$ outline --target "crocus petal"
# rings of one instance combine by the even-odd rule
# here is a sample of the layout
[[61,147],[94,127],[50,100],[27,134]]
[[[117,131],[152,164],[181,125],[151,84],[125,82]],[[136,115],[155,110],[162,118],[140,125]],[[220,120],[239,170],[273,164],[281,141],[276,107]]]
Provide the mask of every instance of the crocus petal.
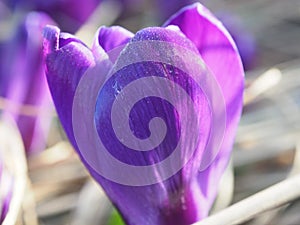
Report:
[[44,30],[44,52],[46,56],[46,73],[49,86],[56,108],[57,112],[67,134],[73,145],[77,145],[73,134],[72,119],[72,104],[76,88],[81,78],[88,68],[95,63],[93,55],[91,51],[79,40],[75,37],[69,34],[61,33],[57,27],[47,26]]
[[116,26],[108,27],[103,26],[98,29],[98,30],[96,34],[96,41],[95,45],[97,43],[107,52],[119,46],[127,44],[129,40],[133,37],[133,33],[120,26]]
[[[214,161],[206,170],[199,173],[199,182],[206,197],[207,204],[212,204],[217,192],[219,179],[223,172],[227,164],[232,147],[237,126],[241,113],[242,107],[243,79],[244,74],[240,57],[236,47],[231,37],[219,21],[205,8],[198,3],[184,8],[166,22],[165,25],[177,25],[181,30],[196,46],[204,61],[218,82],[223,93],[226,106],[226,129],[223,142],[218,155]],[[205,180],[208,182],[201,182]]]
[[[115,186],[114,191],[119,190],[127,198],[115,198],[115,196],[110,196],[120,210],[122,214],[129,224],[189,224],[201,219],[205,215],[209,209],[197,202],[201,195],[200,189],[195,179],[208,136],[210,123],[210,112],[203,92],[193,84],[193,80],[189,80],[184,73],[176,68],[180,65],[169,65],[161,63],[156,63],[155,60],[160,59],[166,56],[173,58],[174,54],[170,54],[170,49],[163,48],[137,49],[135,44],[144,41],[151,43],[158,41],[176,44],[197,54],[197,50],[191,41],[190,41],[179,31],[174,26],[167,29],[161,28],[149,28],[139,31],[120,55],[116,64],[128,59],[132,60],[134,56],[141,58],[145,55],[159,54],[157,59],[152,58],[154,62],[147,61],[126,66],[108,81],[103,90],[103,97],[100,93],[96,108],[96,121],[99,135],[101,139],[106,145],[112,155],[126,164],[132,164],[136,166],[141,166],[152,165],[166,159],[175,148],[180,138],[184,141],[180,147],[182,160],[186,157],[188,150],[194,148],[190,133],[186,131],[180,131],[178,127],[178,118],[171,107],[159,98],[147,98],[138,102],[131,111],[131,126],[137,136],[141,138],[145,138],[149,136],[147,127],[150,120],[157,116],[163,119],[169,129],[166,137],[159,147],[150,151],[144,152],[138,152],[122,147],[122,145],[110,131],[113,131],[110,122],[111,102],[122,88],[138,79],[151,76],[166,77],[184,88],[199,105],[197,107],[199,115],[204,118],[201,124],[199,134],[201,140],[193,156],[192,163],[186,165],[175,175],[168,180],[150,186],[125,188]],[[169,92],[165,89],[160,89],[149,84],[149,79],[147,83],[140,84],[146,93],[147,87],[158,92]],[[151,214],[145,218],[140,205],[144,205]],[[177,99],[176,101],[181,102],[183,96],[174,91],[173,98]],[[152,172],[156,176],[163,176],[163,171],[156,171],[154,168]],[[184,111],[188,114],[186,101],[181,106]],[[183,55],[173,53],[183,62]],[[172,161],[165,169],[175,167]],[[194,66],[185,61],[187,67]],[[142,193],[152,193],[148,196]],[[175,109],[180,111],[180,107]],[[114,83],[118,86],[111,85]],[[138,92],[133,95],[137,96]]]
[[100,61],[105,57],[108,55],[106,53],[110,51],[109,57],[112,62],[115,62],[120,52],[133,36],[133,33],[132,33],[124,28],[117,26],[108,27],[102,26],[97,30],[92,48],[93,53],[96,59]]

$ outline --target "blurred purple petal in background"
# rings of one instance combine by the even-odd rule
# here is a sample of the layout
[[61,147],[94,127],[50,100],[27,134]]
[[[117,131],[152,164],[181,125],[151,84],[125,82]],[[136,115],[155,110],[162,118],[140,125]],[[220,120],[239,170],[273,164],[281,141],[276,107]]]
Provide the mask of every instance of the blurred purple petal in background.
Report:
[[256,41],[254,37],[247,29],[244,25],[242,20],[238,17],[228,12],[222,12],[224,13],[219,12],[217,15],[218,19],[221,21],[232,37],[236,44],[240,54],[243,64],[244,68],[246,71],[254,68],[256,64],[257,58],[257,45]]
[[191,4],[197,2],[197,0],[174,0],[170,1],[166,0],[160,1],[162,0],[156,0],[155,3],[155,7],[159,17],[159,19],[163,21],[167,19],[182,8]]
[[46,136],[50,121],[50,110],[52,105],[45,77],[44,69],[42,45],[42,30],[45,25],[55,23],[46,14],[33,12],[28,14],[15,30],[12,38],[6,41],[1,43],[0,76],[0,95],[6,99],[4,112],[13,115],[19,128],[25,145],[26,151],[31,152],[41,150],[45,147]]
[[41,11],[46,13],[55,20],[58,25],[63,29],[69,32],[74,32],[85,22],[86,22],[89,17],[93,12],[102,0],[78,0],[74,1],[70,0],[53,0],[49,1],[41,0],[15,0],[11,1],[3,1],[14,10],[21,11],[21,12],[25,11],[29,12],[30,11]]

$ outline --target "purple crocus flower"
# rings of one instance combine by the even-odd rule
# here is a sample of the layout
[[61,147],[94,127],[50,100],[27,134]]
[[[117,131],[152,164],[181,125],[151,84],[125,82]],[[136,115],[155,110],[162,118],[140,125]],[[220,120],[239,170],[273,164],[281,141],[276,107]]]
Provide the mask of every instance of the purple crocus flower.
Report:
[[12,115],[16,121],[21,133],[24,143],[26,151],[31,152],[41,150],[45,147],[46,133],[50,123],[50,113],[52,106],[50,95],[47,85],[44,70],[42,43],[42,31],[44,26],[48,24],[54,24],[52,20],[44,13],[29,13],[21,24],[16,28],[16,32],[12,38],[1,45],[0,74],[0,95],[5,99],[4,103],[4,114]]
[[[91,174],[104,189],[114,204],[119,210],[127,224],[175,224],[185,225],[198,221],[207,216],[219,188],[219,181],[227,165],[242,107],[243,77],[243,68],[237,49],[231,37],[219,21],[204,7],[199,3],[184,8],[172,17],[161,27],[152,27],[143,29],[134,34],[121,27],[100,27],[96,35],[92,50],[71,34],[61,33],[57,27],[48,27],[44,30],[47,71],[47,78],[57,112],[68,137]],[[130,137],[137,141],[129,142]]]

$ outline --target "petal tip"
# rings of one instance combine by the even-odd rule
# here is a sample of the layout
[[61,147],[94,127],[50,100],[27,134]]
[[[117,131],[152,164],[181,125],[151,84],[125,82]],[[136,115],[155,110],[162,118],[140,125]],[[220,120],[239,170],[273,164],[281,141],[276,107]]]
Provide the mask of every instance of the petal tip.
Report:
[[44,45],[44,51],[46,54],[50,52],[52,52],[58,49],[59,47],[59,41],[60,29],[57,27],[52,25],[48,25],[43,29]]

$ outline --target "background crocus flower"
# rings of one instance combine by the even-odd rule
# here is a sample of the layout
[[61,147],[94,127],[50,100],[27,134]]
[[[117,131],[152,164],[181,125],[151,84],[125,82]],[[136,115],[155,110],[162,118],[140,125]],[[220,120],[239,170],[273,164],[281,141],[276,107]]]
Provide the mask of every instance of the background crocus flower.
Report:
[[168,18],[183,7],[187,6],[193,3],[197,2],[197,0],[177,0],[169,1],[165,0],[161,1],[157,0],[156,2],[155,0],[155,8],[158,15],[159,19],[163,21],[164,20]]
[[[68,137],[91,174],[103,188],[114,204],[118,208],[127,224],[191,224],[207,216],[219,188],[218,184],[229,160],[236,129],[242,109],[243,71],[241,61],[233,40],[219,21],[205,8],[200,4],[194,4],[183,9],[173,16],[161,27],[146,28],[134,34],[121,27],[101,27],[96,34],[94,45],[91,49],[75,37],[66,33],[61,33],[57,27],[47,27],[44,32],[48,81],[57,112]],[[139,79],[153,77],[171,80],[186,91],[195,106],[195,111],[186,109],[187,104],[176,91],[170,94],[178,108],[174,109],[169,103],[153,96],[138,101],[130,113],[129,127],[136,137],[144,139],[150,135],[148,126],[151,119],[158,116],[165,121],[167,129],[166,137],[159,146],[145,152],[140,152],[124,147],[122,140],[118,140],[112,128],[111,113],[115,99],[127,85]],[[176,163],[172,161],[163,168],[153,168],[148,175],[156,178],[160,182],[143,185],[130,185],[130,174],[106,163],[102,154],[97,157],[97,146],[89,134],[90,128],[87,123],[94,122],[99,137],[108,150],[110,155],[127,165],[141,168],[150,166],[169,157],[180,139],[180,160],[185,161],[191,149],[194,151],[191,157],[175,174],[167,179],[160,180]],[[211,115],[214,113],[202,89],[182,70],[173,65],[156,61],[164,57],[170,58],[185,68],[198,69],[196,65],[200,66],[201,74],[212,75],[219,87],[210,91],[215,94],[220,90],[224,104],[224,111],[220,110],[220,117],[225,116],[226,124],[224,138],[216,157],[204,153],[211,143],[210,133],[218,120]],[[183,112],[188,117],[194,114],[199,124],[188,123],[188,127],[200,127],[195,133],[180,132],[183,127],[179,112]],[[84,89],[77,90],[88,76],[98,78],[103,86],[95,95],[91,91],[98,84],[83,85]],[[136,48],[144,40],[150,45],[154,42],[167,43],[168,48],[150,48],[146,45],[146,49]],[[110,171],[112,175],[119,175],[124,183],[110,180],[99,172],[99,168]],[[197,61],[179,54],[177,48],[182,48],[197,56]],[[125,63],[135,58],[146,57],[149,55],[154,56],[157,60],[147,60],[130,64]],[[82,112],[76,120],[72,122],[78,93],[81,99],[77,113]],[[108,71],[122,63],[126,64],[111,77],[107,77]],[[79,148],[78,128],[85,139],[86,149]],[[140,85],[145,92],[155,89],[146,81]],[[91,111],[85,109],[94,102],[94,98],[98,99]],[[114,55],[110,52],[119,47],[121,51]],[[159,96],[167,90],[157,88]],[[89,122],[87,116],[92,113],[94,118]],[[199,138],[197,142],[193,142],[194,133]],[[205,161],[211,162],[205,167],[201,164]],[[120,111],[127,110],[125,105]],[[91,164],[90,157],[96,163]]]
[[50,114],[49,109],[51,109],[52,104],[49,91],[47,85],[44,70],[42,43],[42,30],[45,25],[54,23],[45,13],[29,13],[19,25],[16,29],[13,37],[5,42],[1,46],[0,73],[0,94],[4,100],[3,104],[4,114],[12,115],[16,121],[23,139],[25,147],[27,152],[31,152],[43,149],[45,146],[46,135],[50,122]]
[[228,12],[219,12],[217,16],[218,18],[223,24],[227,30],[228,30],[236,44],[240,54],[244,68],[245,70],[249,70],[254,68],[257,60],[257,50],[258,50],[256,41],[253,35],[247,30],[242,21],[240,18]]
[[72,33],[78,30],[79,27],[86,22],[89,17],[93,12],[101,1],[102,0],[86,0],[84,1],[80,0],[75,2],[71,0],[53,0],[49,1],[39,0],[16,0],[12,1],[7,1],[6,4],[10,6],[13,10],[20,11],[28,11],[26,12],[35,11],[41,11],[46,13],[57,22],[57,24],[65,30]]

